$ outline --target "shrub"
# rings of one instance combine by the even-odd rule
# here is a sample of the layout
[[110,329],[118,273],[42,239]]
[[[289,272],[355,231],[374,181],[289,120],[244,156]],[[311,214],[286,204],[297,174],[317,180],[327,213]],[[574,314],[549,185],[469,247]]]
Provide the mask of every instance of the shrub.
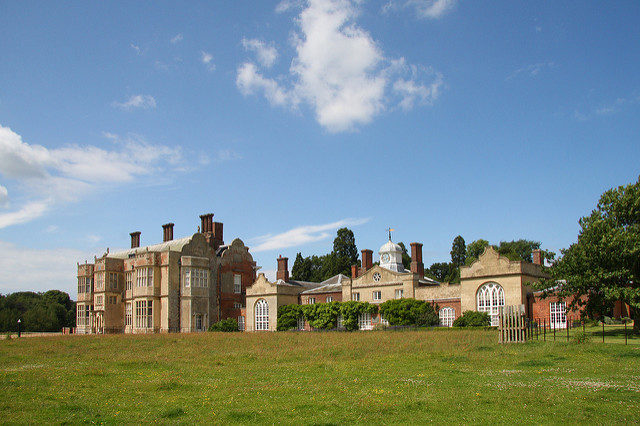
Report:
[[343,318],[343,326],[348,331],[354,331],[359,329],[358,320],[359,314],[368,313],[372,315],[376,314],[379,306],[370,304],[368,302],[348,301],[340,303],[340,313]]
[[314,304],[308,305],[303,305],[302,308],[303,315],[308,321],[312,328],[319,329],[323,329],[325,330],[337,328],[337,319],[340,314],[340,302],[331,302],[329,303]]
[[429,326],[438,324],[439,320],[437,313],[431,304],[425,301],[418,300],[411,298],[405,298],[401,299],[394,299],[386,301],[380,305],[380,314],[388,321],[390,325],[397,326]]
[[462,316],[458,317],[453,323],[454,328],[455,327],[480,326],[490,326],[490,319],[489,315],[485,312],[471,311],[465,311]]
[[581,344],[588,343],[590,340],[590,336],[589,334],[582,331],[579,331],[573,335],[572,338],[572,342],[574,343]]
[[236,318],[228,318],[222,320],[215,323],[210,326],[208,331],[213,332],[234,332],[238,331],[238,324]]
[[299,317],[303,316],[303,312],[302,310],[303,306],[295,304],[290,305],[286,305],[278,307],[277,322],[277,330],[280,331],[294,330],[297,329],[297,322]]

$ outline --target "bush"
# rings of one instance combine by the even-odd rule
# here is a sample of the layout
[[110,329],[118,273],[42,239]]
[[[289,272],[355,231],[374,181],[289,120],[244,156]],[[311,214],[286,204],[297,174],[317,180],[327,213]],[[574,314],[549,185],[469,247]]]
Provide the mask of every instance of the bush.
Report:
[[471,311],[465,311],[462,316],[458,317],[453,323],[454,328],[455,327],[480,326],[490,326],[490,319],[489,315],[485,312]]
[[589,334],[582,331],[579,331],[573,335],[572,340],[573,343],[581,344],[588,343],[590,340],[590,336]]
[[354,331],[359,329],[358,320],[359,314],[368,313],[372,315],[376,314],[379,306],[370,304],[368,302],[348,301],[340,303],[340,313],[343,318],[343,326],[348,331]]
[[208,331],[213,332],[235,332],[239,331],[238,326],[237,320],[234,318],[228,318],[223,320],[222,320],[215,323],[210,326]]
[[303,316],[308,320],[311,327],[318,329],[328,330],[337,328],[337,320],[340,313],[340,302],[332,302],[328,303],[315,304],[307,305],[303,305],[302,308]]
[[286,305],[278,307],[277,322],[277,330],[280,331],[294,330],[297,329],[297,322],[299,317],[303,316],[303,312],[302,310],[303,306],[295,304],[290,305]]
[[425,301],[418,300],[411,298],[405,298],[401,299],[394,299],[386,301],[380,305],[380,314],[388,321],[390,325],[397,326],[429,326],[438,324],[439,320],[437,313],[431,304]]

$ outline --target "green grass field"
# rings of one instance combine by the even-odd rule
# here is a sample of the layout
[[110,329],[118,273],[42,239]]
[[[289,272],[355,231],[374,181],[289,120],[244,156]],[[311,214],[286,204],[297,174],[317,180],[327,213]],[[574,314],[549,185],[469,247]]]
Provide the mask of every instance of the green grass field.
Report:
[[210,333],[183,335],[160,335],[68,336],[0,341],[0,416],[1,422],[40,423],[123,423],[153,422],[212,423],[298,423],[305,424],[465,422],[484,423],[637,423],[640,412],[640,345],[588,343],[544,342],[498,345],[496,331],[439,329],[431,331],[387,331],[344,333]]

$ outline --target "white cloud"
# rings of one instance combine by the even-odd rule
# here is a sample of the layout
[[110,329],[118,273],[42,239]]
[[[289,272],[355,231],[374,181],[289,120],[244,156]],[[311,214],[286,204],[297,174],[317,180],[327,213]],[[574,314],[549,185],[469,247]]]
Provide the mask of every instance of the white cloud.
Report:
[[201,51],[201,59],[202,63],[206,65],[208,70],[210,71],[214,71],[215,69],[215,64],[211,61],[213,60],[213,56],[209,53],[204,51]]
[[250,248],[251,252],[258,252],[274,250],[298,246],[305,244],[322,240],[330,237],[331,233],[329,232],[345,226],[357,226],[368,222],[370,218],[352,219],[347,218],[336,222],[326,224],[318,225],[301,226],[276,235],[270,234],[253,238],[251,241],[255,244]]
[[80,260],[93,259],[93,255],[76,250],[62,248],[50,249],[30,249],[18,246],[11,243],[0,241],[0,283],[0,293],[7,293],[19,291],[46,291],[52,289],[57,289],[67,292],[74,300],[77,293],[77,284],[73,278],[77,275],[76,262]]
[[512,73],[508,76],[507,76],[506,80],[511,80],[520,75],[525,75],[531,77],[537,77],[543,70],[547,69],[551,69],[555,67],[554,62],[542,62],[538,63],[519,68]]
[[457,0],[389,0],[382,8],[383,13],[393,10],[409,8],[413,9],[417,18],[424,19],[438,19],[440,18],[449,12],[455,7]]
[[242,38],[242,44],[245,49],[253,52],[256,54],[258,62],[263,66],[268,68],[272,66],[275,62],[278,56],[277,49],[272,45],[268,45],[264,42],[260,40],[256,39],[250,39]]
[[154,97],[150,95],[145,95],[140,94],[136,95],[132,95],[127,101],[123,102],[113,102],[112,106],[120,108],[124,110],[131,110],[136,108],[145,109],[151,109],[156,108],[156,101]]
[[8,203],[8,192],[7,188],[1,185],[0,186],[0,207],[6,206]]
[[283,13],[293,9],[298,9],[303,7],[303,1],[301,0],[282,0],[276,7],[276,12],[279,13]]
[[176,44],[183,40],[183,36],[180,32],[180,34],[178,34],[172,38],[171,37],[170,43],[175,45]]
[[141,136],[129,135],[123,138],[106,132],[105,137],[111,140],[113,146],[110,150],[92,146],[68,145],[59,148],[51,149],[38,145],[32,145],[22,141],[22,137],[7,127],[0,126],[0,173],[3,177],[17,181],[22,191],[19,195],[22,203],[15,211],[0,213],[0,229],[13,225],[27,222],[41,216],[54,206],[63,203],[76,201],[89,191],[103,185],[112,186],[116,184],[131,181],[138,177],[176,168],[183,162],[181,149],[148,143]]
[[131,42],[130,47],[135,50],[138,55],[141,55],[142,53],[140,47],[132,43]]
[[242,159],[242,156],[236,152],[232,150],[228,149],[223,149],[225,150],[219,150],[217,153],[215,160],[217,163],[235,160]]
[[575,110],[573,116],[573,118],[579,121],[585,121],[596,116],[607,116],[617,114],[634,105],[640,104],[640,96],[628,96],[626,97],[621,97],[617,98],[613,101],[602,103],[596,107],[586,108],[587,112]]
[[414,8],[416,13],[419,18],[438,19],[451,10],[452,10],[456,3],[456,0],[408,0],[405,5]]
[[[310,0],[295,20],[296,30],[292,39],[296,54],[292,59],[288,75],[275,78],[266,77],[253,62],[246,62],[238,67],[236,82],[238,89],[245,95],[262,93],[272,105],[286,105],[294,109],[302,103],[308,105],[314,110],[318,123],[330,132],[352,131],[359,125],[368,123],[391,104],[397,101],[402,108],[409,109],[419,100],[432,102],[438,95],[443,78],[439,75],[427,84],[417,80],[421,73],[408,71],[411,67],[397,67],[396,63],[405,61],[387,58],[371,35],[356,24],[360,2],[356,0]],[[395,81],[401,82],[394,88]]]

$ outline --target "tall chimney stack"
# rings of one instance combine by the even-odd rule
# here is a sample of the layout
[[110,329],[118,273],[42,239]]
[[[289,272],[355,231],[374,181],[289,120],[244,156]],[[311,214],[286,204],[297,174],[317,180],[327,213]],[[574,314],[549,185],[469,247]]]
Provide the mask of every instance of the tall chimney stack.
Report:
[[168,223],[162,226],[163,230],[163,241],[165,242],[173,240],[173,231],[174,223]]
[[359,267],[356,265],[352,265],[351,268],[351,275],[353,279],[358,278]]
[[213,233],[213,218],[214,214],[212,213],[208,213],[206,214],[200,215],[201,223],[201,233],[205,234],[208,233]]
[[540,265],[544,265],[544,256],[542,250],[538,249],[534,249],[532,253],[533,259],[533,264]]
[[223,233],[223,223],[219,222],[213,222],[213,241],[214,249],[218,250],[217,249],[217,248],[224,244]]
[[284,257],[280,255],[277,260],[277,274],[276,278],[279,280],[282,280],[288,283],[289,279],[288,262],[288,258]]
[[131,233],[130,232],[131,240],[131,248],[138,248],[140,245],[140,237],[141,233],[140,231],[136,231]]
[[412,273],[417,274],[422,278],[424,275],[424,267],[422,255],[422,248],[423,244],[415,242],[410,244],[411,248],[411,262],[410,267]]
[[373,260],[372,254],[373,256],[373,251],[369,249],[366,249],[361,251],[362,259],[362,263],[363,273],[370,269],[373,265]]

